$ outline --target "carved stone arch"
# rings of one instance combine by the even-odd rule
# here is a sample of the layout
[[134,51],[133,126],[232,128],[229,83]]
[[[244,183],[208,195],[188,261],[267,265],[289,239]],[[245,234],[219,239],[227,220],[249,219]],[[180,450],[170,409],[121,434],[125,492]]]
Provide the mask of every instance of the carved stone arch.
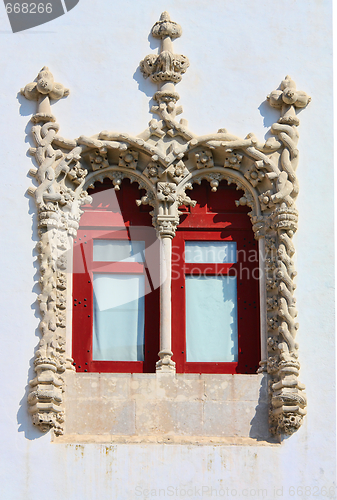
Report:
[[50,100],[57,100],[68,95],[70,91],[56,82],[48,68],[43,67],[36,79],[21,91],[25,98],[38,101],[37,113],[33,115],[32,133],[37,147],[29,149],[39,167],[29,169],[36,182],[28,191],[35,199],[38,211],[40,279],[41,292],[38,298],[42,318],[40,323],[41,337],[35,360],[36,377],[30,382],[29,408],[34,424],[44,431],[52,428],[57,433],[62,433],[64,414],[63,399],[65,370],[73,369],[70,348],[66,343],[65,332],[70,323],[66,297],[69,286],[67,252],[77,231],[81,214],[80,206],[88,200],[87,188],[96,180],[111,177],[115,190],[119,189],[124,176],[137,183],[148,193],[136,202],[153,206],[153,223],[162,242],[163,256],[161,267],[168,274],[161,287],[160,359],[157,364],[157,371],[175,372],[171,349],[171,246],[179,220],[179,206],[196,203],[186,194],[186,189],[193,189],[192,183],[205,178],[214,191],[222,178],[235,183],[246,194],[237,202],[252,207],[250,215],[255,236],[259,241],[261,270],[260,291],[263,318],[261,336],[263,347],[261,369],[267,372],[269,380],[270,408],[270,431],[275,434],[291,434],[299,427],[305,414],[306,399],[303,385],[299,381],[298,345],[295,338],[298,327],[294,294],[296,273],[292,258],[295,251],[292,238],[297,228],[297,213],[295,202],[298,192],[296,172],[299,156],[297,147],[299,120],[295,112],[309,103],[311,98],[304,92],[297,90],[294,81],[287,75],[278,88],[269,94],[268,103],[280,111],[280,117],[270,130],[273,137],[262,143],[252,133],[242,139],[221,128],[218,132],[198,137],[189,130],[187,120],[176,117],[183,112],[175,86],[190,65],[186,56],[174,54],[172,41],[181,35],[181,28],[164,12],[152,30],[152,35],[161,40],[160,54],[147,56],[139,65],[145,78],[149,78],[159,86],[153,97],[157,104],[150,110],[159,117],[150,121],[148,127],[136,137],[105,130],[93,137],[82,136],[72,141],[58,136],[59,127],[51,110]]
[[261,216],[261,210],[259,198],[259,193],[245,178],[240,172],[228,168],[218,167],[216,166],[210,169],[205,169],[198,171],[193,171],[192,175],[189,181],[193,184],[194,182],[200,184],[202,179],[206,179],[209,183],[212,190],[215,192],[221,180],[227,180],[229,184],[233,183],[236,184],[238,190],[243,190],[245,195],[242,201],[238,200],[237,204],[244,204],[250,207],[252,211],[249,214],[251,218]]
[[[155,191],[154,186],[150,183],[146,177],[139,172],[132,172],[126,169],[122,169],[119,167],[109,167],[101,171],[97,172],[93,172],[86,177],[82,190],[85,191],[89,188],[93,188],[96,181],[103,182],[104,179],[109,178],[112,182],[113,187],[117,191],[121,189],[123,179],[129,179],[131,183],[136,182],[138,185],[139,190],[146,190],[146,197],[150,205],[152,203],[155,197]],[[137,204],[141,204],[141,200],[137,200]]]

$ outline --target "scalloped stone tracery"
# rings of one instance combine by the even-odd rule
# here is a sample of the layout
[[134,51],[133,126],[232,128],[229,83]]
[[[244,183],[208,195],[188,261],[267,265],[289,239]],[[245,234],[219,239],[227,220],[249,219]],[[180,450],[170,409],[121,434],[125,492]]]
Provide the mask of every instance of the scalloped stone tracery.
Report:
[[[37,147],[29,149],[39,167],[30,169],[30,173],[36,180],[36,185],[28,190],[37,203],[39,232],[40,294],[38,298],[42,317],[40,324],[41,338],[35,361],[36,377],[30,382],[29,407],[34,423],[43,431],[53,428],[55,433],[62,433],[64,417],[63,395],[64,389],[63,372],[73,369],[72,360],[66,354],[66,330],[67,252],[76,233],[81,215],[81,205],[90,201],[87,191],[95,182],[110,178],[115,191],[121,189],[124,177],[137,184],[146,192],[136,203],[152,205],[152,220],[162,241],[167,263],[171,255],[171,241],[178,225],[181,205],[195,205],[195,201],[185,193],[193,189],[193,185],[206,178],[212,191],[216,191],[222,178],[235,184],[245,194],[235,203],[251,207],[250,216],[255,237],[259,241],[260,257],[261,333],[261,370],[267,371],[270,381],[270,431],[275,434],[290,434],[298,428],[305,414],[306,398],[299,379],[298,345],[295,338],[298,329],[294,279],[296,275],[292,258],[295,251],[292,238],[297,228],[298,217],[295,202],[299,190],[296,172],[299,156],[297,146],[299,121],[295,109],[305,107],[311,99],[304,92],[296,90],[295,84],[288,75],[282,82],[279,90],[273,91],[268,97],[270,105],[280,110],[280,119],[271,126],[272,138],[260,143],[253,133],[242,139],[231,134],[224,128],[216,133],[198,137],[189,130],[186,119],[176,120],[182,112],[175,86],[189,66],[188,58],[174,54],[172,40],[181,36],[181,27],[170,20],[168,13],[164,13],[152,29],[152,35],[162,40],[160,54],[147,56],[141,63],[141,72],[159,85],[154,97],[157,103],[152,109],[159,119],[152,119],[145,131],[135,137],[104,130],[93,137],[82,136],[75,140],[68,140],[58,136],[59,126],[51,111],[50,99],[58,100],[70,92],[60,84],[56,84],[48,68],[44,67],[35,81],[22,89],[23,96],[38,101],[37,113],[33,117],[32,134]],[[170,320],[161,325],[161,348],[156,370],[174,373],[175,365],[172,359]],[[170,311],[170,274],[161,291],[161,310]]]

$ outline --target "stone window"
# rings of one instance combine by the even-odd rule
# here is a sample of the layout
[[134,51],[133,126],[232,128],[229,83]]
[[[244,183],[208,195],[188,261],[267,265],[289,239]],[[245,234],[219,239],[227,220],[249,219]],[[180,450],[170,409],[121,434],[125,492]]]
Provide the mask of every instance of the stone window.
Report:
[[[183,112],[175,86],[189,67],[188,57],[174,53],[173,42],[183,32],[165,11],[152,28],[152,36],[160,41],[159,53],[146,56],[140,63],[140,72],[158,86],[151,111],[157,117],[151,119],[147,128],[136,136],[104,130],[91,137],[81,136],[74,140],[62,138],[50,102],[67,96],[70,91],[56,81],[47,67],[42,68],[35,81],[26,85],[21,93],[28,99],[37,101],[37,111],[32,117],[32,132],[36,147],[29,149],[39,167],[29,169],[36,182],[29,190],[36,202],[38,212],[40,279],[41,338],[35,359],[36,377],[30,381],[29,408],[35,424],[43,431],[53,428],[56,434],[62,434],[64,425],[64,391],[69,389],[67,404],[86,397],[92,377],[100,377],[99,373],[81,373],[88,369],[93,342],[91,313],[87,313],[90,295],[84,284],[101,277],[98,268],[106,268],[105,278],[108,285],[100,283],[101,296],[109,297],[105,290],[124,273],[125,287],[133,278],[145,292],[148,267],[141,261],[106,260],[103,254],[111,251],[111,242],[119,240],[119,252],[128,251],[130,256],[143,253],[132,249],[132,240],[146,243],[151,221],[160,243],[158,262],[160,291],[154,285],[152,294],[145,294],[129,318],[144,314],[144,360],[136,358],[139,354],[137,334],[129,334],[134,350],[127,360],[96,360],[95,363],[113,363],[120,376],[121,386],[117,382],[116,374],[107,374],[99,386],[103,390],[108,379],[120,389],[120,406],[124,412],[127,399],[131,423],[140,418],[138,429],[128,429],[128,434],[150,432],[154,429],[141,421],[145,414],[137,412],[138,389],[152,397],[151,418],[159,398],[163,398],[177,418],[167,432],[182,432],[181,421],[189,422],[190,408],[185,412],[181,403],[196,379],[193,395],[200,435],[219,435],[218,428],[223,426],[225,408],[230,407],[241,414],[240,405],[229,405],[228,398],[237,399],[241,393],[237,386],[250,380],[256,387],[263,375],[252,375],[260,358],[260,372],[265,372],[268,382],[269,429],[272,434],[290,434],[299,428],[306,413],[304,386],[299,380],[298,344],[295,338],[298,328],[294,281],[296,274],[293,258],[295,251],[293,236],[297,229],[298,213],[295,204],[299,189],[296,171],[299,159],[297,110],[310,103],[310,97],[296,86],[290,76],[286,76],[278,88],[268,95],[268,103],[279,111],[279,119],[270,127],[270,137],[263,142],[250,132],[244,139],[224,130],[199,137],[189,129],[187,120],[177,118]],[[97,219],[90,208],[90,191],[99,182],[110,182],[122,200],[122,211],[130,220],[120,239],[110,229],[116,225],[104,222],[110,215],[108,210]],[[231,339],[217,361],[214,347],[210,349],[204,327],[192,308],[199,303],[198,315],[206,302],[204,297],[214,293],[209,312],[214,344],[219,345],[218,324],[228,322]],[[232,272],[240,266],[239,253],[248,246],[259,250],[259,289],[257,294],[256,280],[240,284],[240,274],[232,279]],[[197,253],[205,255],[211,246],[213,252],[220,242],[237,244],[237,261],[211,262],[203,257],[201,262],[191,262]],[[234,192],[231,188],[222,196],[228,185],[235,185],[237,211],[230,214],[230,225],[221,227],[225,200],[230,199]],[[79,253],[84,251],[82,287],[76,283],[72,294],[72,270],[73,244],[76,266],[80,264]],[[93,231],[102,241],[100,250],[85,242],[83,229]],[[132,238],[132,217],[144,221],[144,235]],[[139,187],[139,199],[128,200],[128,182]],[[155,365],[156,373],[131,373],[130,365],[136,363],[140,371],[153,372],[159,337],[159,359]],[[175,246],[182,266],[179,279],[174,280]],[[195,281],[192,270],[196,263],[205,273],[204,280]],[[200,373],[200,364],[214,367],[218,363],[219,373]],[[227,308],[214,306],[222,290],[226,297]],[[97,308],[93,318],[105,325],[117,318],[102,318]],[[75,374],[72,356],[72,336],[75,353],[81,348]],[[73,425],[82,408],[74,403],[71,412]],[[222,281],[211,279],[220,264],[223,271]],[[208,242],[209,247],[196,251],[195,241]],[[260,356],[256,341],[260,321]],[[209,188],[199,191],[197,186],[208,182]],[[233,255],[233,246],[227,245],[227,256]],[[138,375],[144,384],[131,384]],[[82,398],[79,386],[82,382],[86,388]],[[205,194],[211,198],[204,205],[201,199]],[[245,405],[249,396],[249,390],[244,390]],[[151,295],[154,306],[146,307]],[[121,323],[128,316],[121,310]],[[147,357],[149,344],[154,352]],[[214,415],[223,416],[214,424]],[[261,89],[261,99],[268,89]],[[99,252],[103,261],[95,260]],[[229,393],[221,389],[231,386]],[[248,260],[247,267],[256,265]],[[118,363],[129,364],[124,369]]]

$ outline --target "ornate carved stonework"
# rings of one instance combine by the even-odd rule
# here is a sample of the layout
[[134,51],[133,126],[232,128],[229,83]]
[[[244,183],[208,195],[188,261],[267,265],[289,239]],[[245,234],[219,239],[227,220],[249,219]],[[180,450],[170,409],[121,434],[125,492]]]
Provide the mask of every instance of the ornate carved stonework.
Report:
[[186,56],[174,54],[172,50],[172,40],[181,36],[182,31],[180,26],[176,23],[171,21],[168,13],[164,12],[160,17],[160,21],[155,24],[152,29],[152,36],[162,40],[162,47],[159,55],[152,54],[145,57],[145,59],[141,61],[140,68],[145,78],[150,77],[154,83],[167,82],[172,82],[177,83],[181,81],[182,76],[186,71],[189,66],[189,62]]
[[[152,35],[162,40],[160,54],[147,56],[141,63],[142,73],[159,85],[154,97],[158,104],[151,109],[159,118],[152,119],[147,129],[136,137],[104,130],[93,137],[82,136],[75,140],[66,140],[58,135],[59,127],[51,111],[50,99],[58,99],[70,93],[62,85],[56,84],[48,68],[43,68],[34,83],[28,84],[22,91],[26,98],[38,100],[38,111],[32,118],[34,124],[32,131],[36,146],[29,151],[35,156],[38,167],[30,170],[37,182],[29,191],[35,198],[38,210],[40,278],[41,293],[38,298],[42,317],[40,325],[41,338],[35,361],[36,377],[30,383],[29,407],[35,424],[43,431],[53,428],[56,433],[61,433],[64,418],[63,397],[64,385],[62,374],[66,369],[72,370],[72,360],[65,355],[67,268],[67,249],[71,248],[71,238],[75,236],[81,215],[80,205],[88,200],[87,188],[107,177],[111,179],[115,190],[121,189],[124,177],[136,182],[145,193],[136,204],[151,204],[153,222],[165,250],[166,262],[170,261],[172,240],[179,222],[179,206],[196,204],[185,192],[204,179],[209,182],[211,191],[216,191],[222,178],[245,192],[236,205],[248,205],[255,238],[259,241],[260,257],[261,332],[262,352],[268,352],[259,369],[268,371],[270,392],[270,431],[275,434],[292,434],[300,425],[305,412],[306,400],[303,386],[299,381],[298,345],[295,339],[298,328],[294,280],[296,273],[292,259],[295,251],[292,239],[297,228],[298,218],[295,202],[299,190],[296,172],[299,156],[297,146],[299,121],[295,109],[304,107],[311,101],[305,92],[296,90],[295,84],[289,76],[267,97],[270,105],[280,109],[280,119],[271,126],[272,138],[262,143],[251,133],[244,140],[221,128],[217,133],[198,137],[190,131],[186,120],[176,118],[182,112],[175,86],[189,66],[187,57],[174,54],[172,40],[181,36],[181,29],[165,11],[152,30]],[[172,359],[170,320],[161,325],[161,346],[156,370],[174,372],[175,365]],[[161,291],[161,311],[170,311],[170,273]]]

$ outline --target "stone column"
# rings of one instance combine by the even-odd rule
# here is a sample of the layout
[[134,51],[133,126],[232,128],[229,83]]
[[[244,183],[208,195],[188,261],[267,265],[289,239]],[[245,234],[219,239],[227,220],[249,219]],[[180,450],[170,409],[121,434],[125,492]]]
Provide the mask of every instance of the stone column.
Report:
[[171,264],[172,242],[172,238],[164,234],[161,238],[160,278],[161,285],[160,290],[160,350],[159,355],[160,359],[156,365],[156,371],[164,372],[175,372],[175,364],[171,359],[173,354],[171,348],[171,337],[172,333],[171,322]]
[[258,241],[259,265],[259,285],[260,307],[260,338],[261,356],[259,372],[267,371],[267,359],[268,355],[267,350],[267,299],[266,282],[267,278],[266,273],[266,240],[265,236],[266,232],[266,226],[267,218],[262,215],[252,216],[252,227],[255,239]]
[[267,327],[266,322],[267,316],[266,305],[267,301],[266,284],[266,277],[265,262],[266,258],[265,249],[265,237],[258,238],[259,258],[259,283],[260,305],[260,338],[261,352],[260,371],[266,371],[267,355]]
[[161,214],[156,217],[156,224],[158,236],[161,242],[160,271],[160,350],[158,354],[160,358],[156,365],[156,372],[168,372],[175,373],[175,364],[171,359],[173,355],[171,348],[172,329],[171,314],[171,279],[172,273],[171,269],[172,253],[172,238],[174,237],[176,227],[179,221],[178,216],[173,216],[167,213],[164,206],[165,214]]

